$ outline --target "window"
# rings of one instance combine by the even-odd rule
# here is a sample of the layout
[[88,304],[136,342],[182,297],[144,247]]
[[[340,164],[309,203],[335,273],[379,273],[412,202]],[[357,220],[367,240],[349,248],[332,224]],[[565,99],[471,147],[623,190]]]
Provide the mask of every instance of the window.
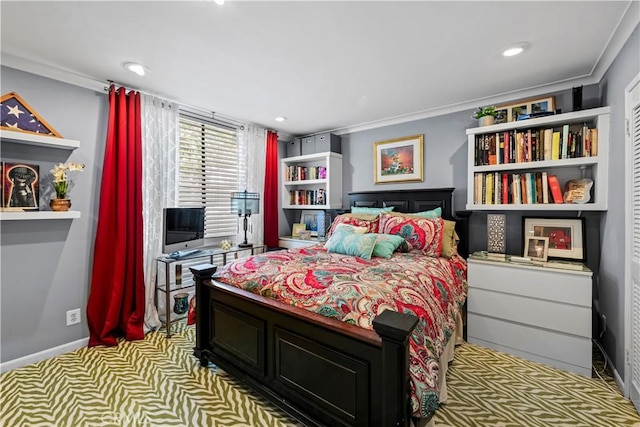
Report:
[[230,212],[230,194],[238,190],[239,173],[237,128],[230,126],[226,126],[205,118],[181,114],[180,119],[179,176],[179,206],[205,206],[205,239],[233,236],[237,233],[237,216]]

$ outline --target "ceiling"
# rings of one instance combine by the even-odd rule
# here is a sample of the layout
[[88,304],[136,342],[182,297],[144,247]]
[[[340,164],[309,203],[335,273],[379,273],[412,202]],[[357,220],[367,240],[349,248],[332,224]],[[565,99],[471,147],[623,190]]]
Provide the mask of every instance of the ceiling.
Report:
[[[340,133],[508,100],[513,92],[539,94],[584,82],[596,84],[638,21],[637,1],[568,1],[504,2],[413,1],[407,2],[263,1],[253,2],[229,0],[221,7],[210,1],[42,2],[5,0],[0,3],[2,64],[86,85],[104,85],[108,80],[196,108],[279,130],[282,134],[299,135],[334,129]],[[517,42],[528,42],[531,48],[519,56],[508,58],[500,56],[504,49]],[[148,67],[148,74],[142,78],[122,68],[123,62],[136,61]],[[276,115],[289,118],[283,123],[274,122]]]

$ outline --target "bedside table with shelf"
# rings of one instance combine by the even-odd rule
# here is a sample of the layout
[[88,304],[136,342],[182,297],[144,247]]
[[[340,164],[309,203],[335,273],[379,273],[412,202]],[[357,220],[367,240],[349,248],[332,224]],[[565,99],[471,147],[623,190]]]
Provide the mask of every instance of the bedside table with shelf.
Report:
[[[157,258],[155,288],[155,302],[161,323],[165,325],[167,338],[171,338],[171,325],[176,322],[187,317],[187,313],[179,314],[174,313],[171,301],[173,295],[180,292],[188,293],[193,291],[195,284],[193,277],[189,272],[188,267],[207,262],[215,266],[224,266],[232,259],[263,253],[267,250],[267,245],[255,245],[250,247],[234,247],[226,251],[219,248],[203,248],[198,253],[178,259],[162,256]],[[159,305],[161,298],[161,294],[165,294],[163,300],[165,309],[164,314],[160,314]]]
[[491,260],[471,256],[468,260],[468,304],[467,333],[469,342],[586,376],[591,378],[592,362],[592,273],[586,266],[582,271],[545,267],[540,265]]
[[319,243],[323,243],[326,241],[320,241],[317,237],[313,237],[310,239],[301,239],[296,237],[288,236],[280,236],[279,239],[279,247],[286,248],[286,249],[306,247],[313,246]]

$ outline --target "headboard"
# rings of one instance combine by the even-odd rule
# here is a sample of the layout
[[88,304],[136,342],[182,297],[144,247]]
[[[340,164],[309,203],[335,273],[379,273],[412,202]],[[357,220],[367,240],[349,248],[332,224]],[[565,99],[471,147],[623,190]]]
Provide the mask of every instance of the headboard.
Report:
[[411,213],[424,211],[434,209],[438,207],[442,207],[442,218],[456,221],[456,232],[460,238],[460,242],[458,246],[458,251],[460,255],[466,258],[468,255],[468,224],[467,215],[457,214],[453,209],[453,194],[454,188],[439,188],[435,189],[408,190],[380,191],[349,192],[350,207],[389,207],[393,206],[395,212]]

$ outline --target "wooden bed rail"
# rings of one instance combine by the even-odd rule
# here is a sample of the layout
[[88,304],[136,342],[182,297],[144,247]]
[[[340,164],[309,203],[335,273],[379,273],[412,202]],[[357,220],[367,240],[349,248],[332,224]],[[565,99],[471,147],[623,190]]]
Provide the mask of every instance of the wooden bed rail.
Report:
[[311,426],[410,426],[409,383],[409,350],[408,339],[419,320],[414,316],[386,310],[373,320],[374,332],[329,318],[224,284],[211,280],[217,268],[209,263],[190,268],[196,282],[196,344],[193,352],[203,367],[212,362],[241,380],[279,407],[305,424]]

